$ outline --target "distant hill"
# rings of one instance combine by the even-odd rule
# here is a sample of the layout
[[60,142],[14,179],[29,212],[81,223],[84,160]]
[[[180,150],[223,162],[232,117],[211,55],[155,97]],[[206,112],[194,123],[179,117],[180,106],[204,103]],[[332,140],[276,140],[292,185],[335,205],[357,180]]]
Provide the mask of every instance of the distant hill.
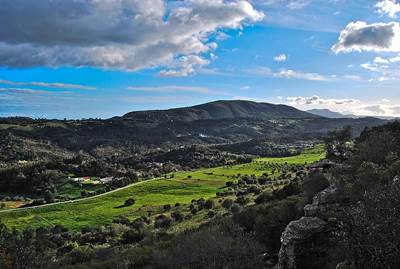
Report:
[[145,121],[151,122],[180,121],[189,122],[199,120],[212,120],[223,119],[246,118],[269,119],[281,119],[285,118],[289,119],[309,119],[318,118],[318,116],[297,109],[286,105],[278,105],[266,103],[258,103],[250,101],[232,100],[234,101],[217,101],[190,107],[162,110],[140,111],[127,113],[123,118],[128,118],[132,120]]
[[335,112],[328,109],[313,109],[305,111],[312,114],[323,117],[330,118],[334,118],[332,119],[339,118],[354,118],[350,115],[345,115],[338,112]]

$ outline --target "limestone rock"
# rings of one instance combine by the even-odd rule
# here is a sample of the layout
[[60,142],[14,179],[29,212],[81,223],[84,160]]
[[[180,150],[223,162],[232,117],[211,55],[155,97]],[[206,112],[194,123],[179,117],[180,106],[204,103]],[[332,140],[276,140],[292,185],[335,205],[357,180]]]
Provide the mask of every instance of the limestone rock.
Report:
[[329,239],[330,229],[328,223],[317,217],[303,217],[296,221],[292,221],[286,228],[281,237],[281,249],[279,253],[279,261],[276,267],[278,269],[302,269],[323,268],[326,263],[325,257],[328,257],[327,252],[329,249]]

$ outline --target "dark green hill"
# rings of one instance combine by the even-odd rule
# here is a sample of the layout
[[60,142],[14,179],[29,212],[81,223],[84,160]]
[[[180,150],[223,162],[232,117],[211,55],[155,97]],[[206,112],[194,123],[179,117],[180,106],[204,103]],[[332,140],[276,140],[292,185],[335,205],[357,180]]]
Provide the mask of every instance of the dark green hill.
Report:
[[270,119],[278,119],[289,118],[293,119],[318,118],[318,116],[308,113],[286,105],[278,105],[266,103],[260,103],[249,101],[234,100],[230,101],[217,101],[199,105],[188,107],[165,110],[139,111],[128,113],[122,117],[140,121],[156,122],[167,121],[183,121],[187,122],[199,120],[207,120],[245,118]]

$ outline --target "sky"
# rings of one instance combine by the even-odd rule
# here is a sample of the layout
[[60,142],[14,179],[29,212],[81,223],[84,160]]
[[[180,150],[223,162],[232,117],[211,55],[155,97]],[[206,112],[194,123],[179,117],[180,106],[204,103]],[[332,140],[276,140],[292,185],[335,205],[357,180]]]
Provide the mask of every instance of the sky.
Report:
[[247,100],[291,105],[303,110],[318,108],[326,108],[346,114],[385,116],[400,116],[400,0],[153,0],[149,1],[137,0],[2,0],[0,7],[0,117],[15,116],[27,116],[35,118],[108,118],[136,110],[161,109],[194,105],[216,100]]

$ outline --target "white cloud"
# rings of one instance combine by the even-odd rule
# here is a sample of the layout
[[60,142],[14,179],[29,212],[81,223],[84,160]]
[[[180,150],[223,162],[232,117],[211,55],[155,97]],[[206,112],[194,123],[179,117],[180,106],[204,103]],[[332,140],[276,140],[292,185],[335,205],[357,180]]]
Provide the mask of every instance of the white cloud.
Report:
[[72,84],[53,82],[19,82],[7,80],[4,80],[0,79],[0,84],[4,85],[19,86],[35,86],[48,88],[67,89],[89,90],[94,90],[97,88],[93,87],[84,85]]
[[388,99],[384,98],[382,100],[375,102],[364,102],[358,99],[352,98],[337,99],[331,98],[326,98],[315,95],[313,96],[292,96],[286,97],[286,103],[289,105],[294,106],[300,109],[307,110],[314,108],[320,108],[329,109],[333,111],[339,112],[343,114],[351,114],[361,116],[400,116],[400,106],[392,104]]
[[330,79],[329,78],[323,75],[316,73],[305,73],[300,71],[288,70],[283,70],[279,72],[274,74],[274,77],[292,79],[308,80],[313,81],[327,81]]
[[374,63],[381,64],[388,64],[389,62],[388,60],[378,56],[378,58],[377,56],[374,60]]
[[312,0],[256,0],[252,2],[254,2],[260,5],[269,6],[280,5],[284,6],[289,9],[294,10],[302,9],[311,4]]
[[273,58],[275,60],[273,61],[280,62],[284,62],[288,59],[287,58],[286,54],[280,54],[278,55]]
[[377,8],[379,13],[382,14],[387,14],[389,17],[394,18],[396,17],[396,14],[400,12],[400,3],[397,3],[396,0],[383,0],[376,4],[376,8]]
[[290,105],[341,105],[355,104],[360,103],[360,100],[351,98],[352,99],[326,99],[316,95],[312,95],[314,96],[306,97],[301,96],[293,97],[287,97],[286,99]]
[[195,55],[190,55],[188,56],[183,56],[181,57],[171,65],[171,69],[165,70],[161,70],[159,73],[160,76],[167,77],[185,77],[191,75],[194,71],[195,67],[201,68],[209,64],[210,61],[199,56]]
[[392,80],[400,80],[400,56],[399,55],[395,56],[386,58],[378,57],[375,58],[372,63],[370,62],[364,63],[360,65],[362,68],[367,70],[371,72],[372,76],[369,80],[371,82],[382,82]]
[[48,94],[51,92],[40,90],[38,90],[26,88],[0,88],[0,93],[4,93],[19,94],[27,94],[31,95],[32,94],[37,95]]
[[365,51],[379,51],[396,52],[400,51],[400,24],[397,22],[369,24],[359,21],[349,23],[341,33],[337,43],[330,49],[336,53],[358,51],[358,52]]
[[247,73],[254,75],[270,77],[278,78],[291,79],[307,80],[312,81],[327,81],[331,80],[331,77],[327,77],[327,76],[316,73],[310,73],[288,69],[283,69],[279,71],[275,72],[270,69],[271,68],[265,67],[259,67],[253,69],[247,70]]
[[[207,55],[216,48],[216,44],[209,41],[211,36],[222,29],[240,29],[247,24],[258,22],[264,18],[264,14],[258,11],[246,0],[227,1],[221,0],[185,0],[172,4],[166,0],[145,1],[141,0],[91,0],[79,1],[45,0],[28,1],[24,0],[3,0],[0,6],[0,65],[14,68],[40,66],[56,67],[61,66],[92,66],[100,68],[120,69],[133,71],[145,68],[165,67],[161,74],[168,76],[187,75],[193,72],[196,67],[208,64]],[[186,57],[189,60],[181,62],[182,57]],[[196,61],[195,56],[205,61]]]

